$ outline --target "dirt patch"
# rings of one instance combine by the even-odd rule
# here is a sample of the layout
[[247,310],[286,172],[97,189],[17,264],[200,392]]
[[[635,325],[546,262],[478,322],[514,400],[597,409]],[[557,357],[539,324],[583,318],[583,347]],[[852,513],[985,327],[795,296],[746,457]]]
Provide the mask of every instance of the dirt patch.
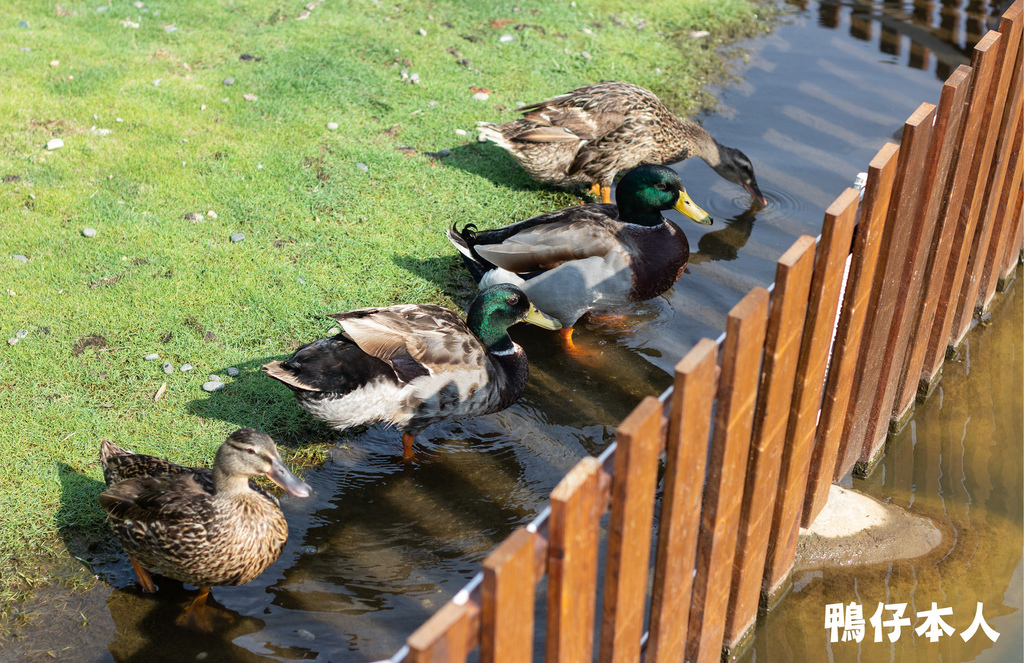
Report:
[[79,338],[72,347],[72,352],[73,356],[80,356],[87,348],[105,349],[107,346],[107,340],[104,336],[96,334],[92,334]]

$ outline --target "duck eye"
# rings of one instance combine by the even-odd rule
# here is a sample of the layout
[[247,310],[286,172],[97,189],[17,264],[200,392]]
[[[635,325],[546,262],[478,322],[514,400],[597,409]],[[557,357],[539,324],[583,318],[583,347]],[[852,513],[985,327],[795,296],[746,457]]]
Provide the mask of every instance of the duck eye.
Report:
[[256,451],[252,448],[248,448],[247,447],[246,452],[251,455],[255,455]]
[[510,305],[515,305],[519,303],[519,299],[518,295],[511,295],[508,301]]
[[664,183],[656,183],[656,188],[662,191],[668,190],[667,189],[667,185]]

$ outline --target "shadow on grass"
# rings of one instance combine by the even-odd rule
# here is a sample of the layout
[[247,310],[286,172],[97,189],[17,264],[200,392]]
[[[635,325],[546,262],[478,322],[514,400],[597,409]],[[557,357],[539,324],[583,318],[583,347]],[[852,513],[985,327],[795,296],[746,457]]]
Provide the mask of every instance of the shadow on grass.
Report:
[[459,169],[487,179],[499,187],[525,191],[556,190],[532,180],[506,151],[490,142],[484,143],[477,142],[453,147],[449,156],[438,159],[440,165]]
[[63,462],[57,462],[56,466],[61,487],[60,505],[55,517],[58,533],[70,556],[83,564],[92,573],[98,568],[116,561],[124,557],[119,546],[106,526],[102,510],[97,501],[98,496],[106,487],[104,483],[89,477]]

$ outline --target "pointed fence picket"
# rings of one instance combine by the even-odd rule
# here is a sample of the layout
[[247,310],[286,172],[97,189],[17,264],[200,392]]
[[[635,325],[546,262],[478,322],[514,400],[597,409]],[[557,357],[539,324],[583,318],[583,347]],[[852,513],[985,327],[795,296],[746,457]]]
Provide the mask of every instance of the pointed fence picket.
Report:
[[[1004,14],[999,28],[978,41],[970,67],[958,67],[945,83],[937,106],[923,104],[907,121],[901,146],[885,145],[871,162],[864,197],[848,189],[827,209],[820,239],[801,237],[780,259],[772,292],[756,287],[729,313],[727,331],[718,343],[704,338],[677,365],[674,385],[660,399],[646,398],[618,427],[616,441],[598,458],[584,457],[551,492],[550,506],[530,524],[515,531],[484,562],[482,572],[413,634],[391,662],[462,662],[478,645],[483,663],[530,662],[537,634],[536,585],[546,578],[545,661],[590,663],[596,650],[601,662],[714,661],[747,638],[763,605],[786,586],[793,563],[799,526],[811,523],[824,505],[830,484],[856,468],[869,471],[892,428],[937,381],[945,354],[962,340],[975,314],[986,310],[999,285],[1013,277],[1022,253],[1022,34],[1024,0],[1017,0]],[[598,561],[603,539],[607,558],[601,578]],[[600,623],[596,622],[598,591],[602,592]]]

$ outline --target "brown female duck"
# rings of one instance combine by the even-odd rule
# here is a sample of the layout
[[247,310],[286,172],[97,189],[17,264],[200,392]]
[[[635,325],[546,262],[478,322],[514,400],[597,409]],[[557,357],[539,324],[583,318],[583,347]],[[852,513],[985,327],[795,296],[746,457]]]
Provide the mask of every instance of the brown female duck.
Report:
[[240,585],[251,581],[279,557],[287,538],[288,527],[276,499],[251,484],[248,477],[262,474],[296,497],[308,497],[311,489],[284,466],[270,436],[252,429],[241,429],[231,434],[218,450],[212,469],[184,467],[152,456],[137,454],[104,440],[101,445],[101,463],[108,488],[98,499],[113,529],[130,558],[143,589],[151,592],[157,589],[147,570],[199,587],[200,592],[178,621],[179,625],[210,629],[204,605],[212,585]]
[[767,202],[757,185],[750,159],[737,149],[721,145],[701,126],[675,116],[650,90],[625,82],[612,81],[581,87],[551,99],[515,109],[524,113],[524,118],[499,125],[485,122],[478,123],[480,133],[510,153],[534,180],[563,187],[590,186],[595,197],[599,192],[603,203],[610,203],[610,188],[615,175],[643,163],[671,164],[693,156],[700,157],[723,178],[745,188],[757,202],[763,205]]

